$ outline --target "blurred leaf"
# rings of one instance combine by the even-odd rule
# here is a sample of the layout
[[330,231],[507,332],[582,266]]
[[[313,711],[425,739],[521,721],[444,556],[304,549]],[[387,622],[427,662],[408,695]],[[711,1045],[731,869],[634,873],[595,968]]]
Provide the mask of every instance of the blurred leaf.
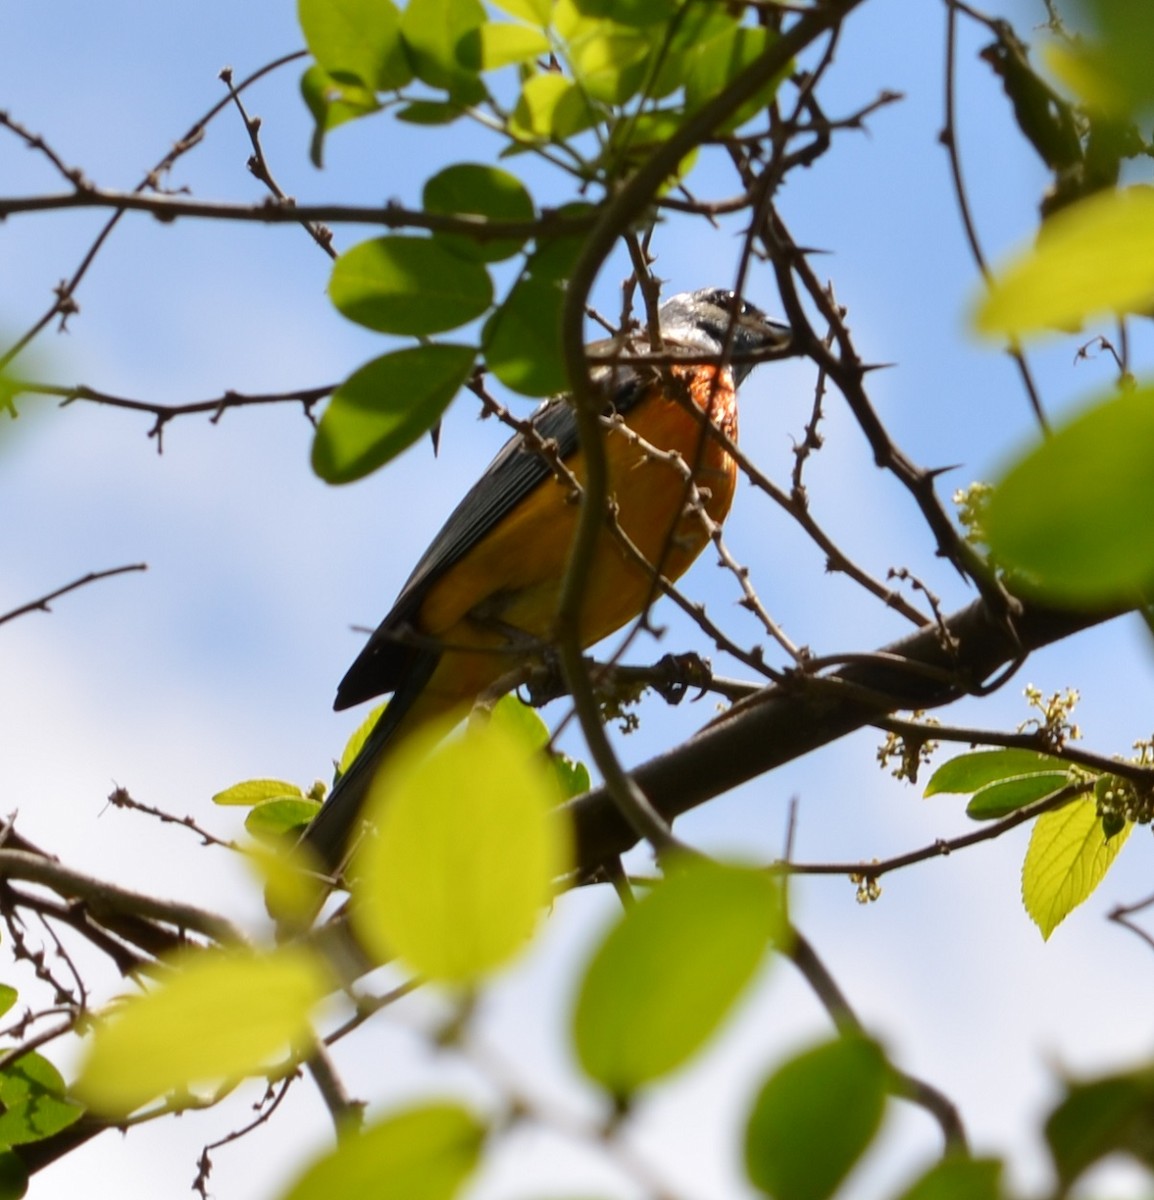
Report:
[[1070,777],[1068,771],[1037,774],[1002,780],[978,789],[966,807],[967,815],[976,820],[999,819],[1025,806],[1052,795],[1068,785]]
[[362,242],[343,252],[335,263],[329,285],[330,298],[344,316],[381,333],[424,335],[455,328],[481,315],[492,303],[492,283],[484,266],[460,258],[433,238],[390,235]]
[[329,890],[321,880],[327,872],[308,846],[299,843],[286,845],[283,841],[271,849],[257,844],[245,848],[245,863],[255,870],[262,884],[266,908],[282,932],[304,932],[313,922]]
[[[500,221],[531,221],[535,214],[532,198],[520,180],[510,173],[495,167],[459,162],[444,169],[427,181],[423,189],[422,202],[424,209],[430,213],[469,215]],[[437,234],[438,241],[462,257],[487,262],[503,260],[515,254],[524,243],[525,238],[474,239],[464,235]]]
[[[568,59],[577,85],[587,97],[608,105],[621,105],[637,93],[649,72],[649,56],[655,49],[653,39],[646,33],[617,24],[613,21],[578,18],[567,21],[563,34],[568,43]],[[569,0],[560,0],[557,21],[559,29],[564,24],[560,10]]]
[[[567,236],[539,236],[536,240],[534,250],[527,262],[527,274],[538,280],[548,282],[564,282],[569,278],[585,243],[585,232]],[[592,205],[578,202],[561,206],[557,211],[558,216],[577,218],[588,218],[595,211]]]
[[451,102],[419,100],[405,104],[393,112],[397,120],[418,125],[440,125],[450,123],[463,115],[465,110],[461,105]]
[[552,14],[553,0],[493,0],[494,7],[534,25],[544,28],[551,22]]
[[712,1036],[758,969],[771,943],[782,936],[783,922],[780,888],[764,871],[692,861],[682,865],[623,915],[596,951],[581,983],[574,1015],[574,1046],[579,1062],[587,1074],[620,1100],[683,1064]]
[[476,70],[492,70],[516,63],[528,62],[551,53],[551,45],[547,37],[540,30],[514,24],[490,22],[470,32],[461,40],[460,55],[466,65]]
[[339,83],[319,66],[313,65],[303,73],[300,85],[302,96],[314,119],[315,126],[310,146],[310,161],[319,169],[323,164],[323,142],[327,132],[347,122],[381,110],[372,91],[356,85]]
[[1062,760],[1030,750],[1005,748],[992,750],[980,750],[959,755],[943,763],[936,769],[927,783],[923,795],[927,797],[942,793],[968,794],[995,782],[1044,772],[1048,774],[1057,771],[1067,775],[1069,769]]
[[328,74],[340,82],[360,85],[372,92],[397,89],[408,83],[413,76],[400,38],[400,14],[392,0],[298,0],[298,16],[309,51]]
[[1096,1162],[1118,1152],[1128,1153],[1148,1167],[1154,1167],[1154,1073],[1148,1068],[1135,1072],[1068,1084],[1066,1096],[1047,1119],[1044,1129],[1060,1180],[1067,1187]]
[[371,791],[366,810],[379,835],[364,842],[353,864],[353,923],[366,947],[382,960],[397,955],[427,980],[467,985],[503,965],[523,948],[552,898],[556,879],[566,871],[571,854],[568,829],[556,812],[557,789],[545,762],[505,731],[491,724],[469,728],[463,737],[435,746],[435,735],[413,736],[399,749]]
[[362,478],[397,456],[434,426],[471,372],[476,351],[472,347],[453,344],[426,344],[385,354],[360,368],[336,390],[320,421],[312,451],[313,470],[328,483],[343,484]]
[[0,1015],[7,1013],[15,1004],[19,997],[18,990],[10,985],[0,984]]
[[524,395],[545,396],[562,391],[568,385],[561,356],[560,328],[564,294],[558,286],[534,277],[525,277],[518,282],[484,327],[482,341],[486,366],[509,389]]
[[460,44],[473,31],[480,29],[486,22],[486,13],[479,0],[408,0],[401,19],[401,29],[415,74],[427,85],[447,91],[452,99],[464,105],[480,102],[487,94],[475,70],[469,68],[461,59]]
[[1154,81],[1150,69],[1150,49],[1154,42],[1154,11],[1149,4],[1135,3],[1131,0],[1074,0],[1074,5],[1090,28],[1073,46],[1064,47],[1066,55],[1081,59],[1080,81],[1091,85],[1085,90],[1079,86],[1078,91],[1088,103],[1129,116],[1147,115],[1154,102]]
[[321,806],[316,800],[302,799],[277,799],[261,802],[252,809],[245,820],[245,829],[254,837],[273,844],[281,842],[288,834],[301,831],[318,813]]
[[27,1193],[29,1179],[28,1170],[23,1161],[17,1154],[8,1149],[0,1149],[0,1200],[21,1200]]
[[596,18],[610,18],[618,24],[628,26],[647,26],[671,20],[679,6],[677,0],[573,0],[574,7],[587,17]]
[[1154,499],[1154,389],[1148,386],[1101,403],[1073,420],[1015,463],[995,487],[985,512],[986,539],[997,562],[1019,574],[1014,586],[1034,591],[1055,603],[1093,607],[1132,603],[1136,594],[1154,582],[1154,540],[1150,536]]
[[514,135],[531,140],[566,140],[595,123],[597,118],[582,90],[560,74],[551,72],[533,74],[523,85],[521,94],[510,118],[510,130]]
[[[546,751],[551,739],[551,732],[536,710],[511,694],[502,697],[491,711],[489,719],[525,745],[528,751]],[[569,799],[588,791],[591,785],[588,768],[582,763],[576,762],[555,749],[547,754],[559,786],[561,799]]]
[[66,1089],[63,1079],[52,1063],[37,1053],[31,1052],[21,1056],[0,1072],[0,1145],[5,1147],[40,1141],[70,1126],[84,1113],[82,1106],[66,1098]]
[[776,1200],[824,1200],[833,1195],[872,1140],[881,1124],[890,1073],[884,1056],[874,1041],[850,1035],[829,1041],[791,1059],[769,1077],[757,1097],[746,1128],[745,1155],[747,1174],[755,1186]]
[[374,706],[349,738],[342,752],[337,768],[338,777],[346,772],[359,754],[373,728],[387,706],[387,702]]
[[898,1200],[1000,1200],[1004,1193],[1001,1185],[1002,1163],[995,1159],[976,1159],[951,1156],[939,1161],[902,1193]]
[[1021,338],[1049,331],[1075,329],[1088,319],[1118,313],[1147,311],[1154,303],[1154,188],[1141,186],[1095,194],[1060,210],[1043,225],[1035,246],[996,272],[994,282],[977,306],[973,322],[979,332],[990,336]]
[[266,779],[258,779],[240,782],[212,796],[212,803],[223,806],[252,806],[269,800],[286,798],[303,799],[305,794],[298,785],[280,780]]
[[172,960],[176,972],[153,991],[124,999],[111,1014],[98,1019],[74,1092],[94,1110],[112,1117],[122,1117],[161,1095],[196,1084],[259,1073],[288,1051],[301,1052],[311,1043],[310,1011],[334,987],[327,968],[318,956],[300,947],[282,947],[264,954],[243,950],[189,952]]
[[1107,840],[1094,799],[1075,802],[1040,816],[1035,823],[1022,872],[1023,903],[1046,940],[1060,922],[1092,893],[1101,881],[1128,837],[1130,825]]
[[[760,27],[732,26],[719,32],[711,40],[695,49],[686,60],[685,95],[687,108],[693,110],[702,106],[723,91],[737,75],[757,59],[765,55],[778,38],[771,31]],[[794,69],[791,62],[751,98],[743,103],[729,119],[719,128],[719,132],[733,131],[766,108],[780,83]]]
[[448,1200],[457,1195],[476,1166],[486,1133],[485,1127],[467,1110],[452,1103],[430,1103],[403,1110],[371,1125],[361,1133],[347,1135],[335,1149],[311,1165],[286,1194],[282,1200],[332,1200],[337,1197],[383,1200]]
[[588,792],[592,786],[588,767],[582,762],[571,759],[566,754],[554,754],[552,761],[564,798],[570,799]]

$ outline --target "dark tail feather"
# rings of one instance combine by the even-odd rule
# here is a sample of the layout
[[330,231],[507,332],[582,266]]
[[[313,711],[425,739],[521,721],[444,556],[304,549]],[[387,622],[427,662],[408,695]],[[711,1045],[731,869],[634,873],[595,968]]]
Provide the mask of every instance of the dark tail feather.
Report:
[[336,783],[320,811],[301,836],[301,843],[320,859],[323,866],[334,873],[341,867],[360,824],[360,812],[380,760],[401,722],[424,689],[439,662],[439,653],[425,653],[415,660],[404,682],[388,703],[357,757]]

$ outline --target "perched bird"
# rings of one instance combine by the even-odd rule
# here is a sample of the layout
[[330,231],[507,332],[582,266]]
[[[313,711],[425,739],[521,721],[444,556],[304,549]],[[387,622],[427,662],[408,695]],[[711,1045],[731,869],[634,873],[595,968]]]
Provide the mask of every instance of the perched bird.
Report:
[[[366,791],[390,746],[415,728],[468,705],[517,664],[516,649],[540,651],[550,638],[579,508],[574,501],[572,481],[561,478],[540,448],[549,442],[576,483],[584,482],[584,466],[573,409],[563,395],[546,402],[531,419],[535,439],[519,433],[508,441],[445,523],[338,687],[334,708],[340,710],[390,691],[393,696],[357,758],[341,778],[303,837],[329,868],[337,868],[348,848]],[[725,289],[711,288],[674,296],[658,310],[665,364],[638,362],[651,350],[643,334],[588,346],[589,357],[635,359],[593,367],[592,382],[604,401],[604,416],[618,416],[633,434],[609,423],[604,436],[610,495],[620,528],[646,561],[640,563],[606,522],[590,573],[579,627],[583,646],[591,646],[639,615],[654,597],[654,571],[673,581],[686,570],[708,541],[707,525],[687,506],[689,468],[709,516],[719,522],[729,513],[738,467],[689,402],[732,440],[737,436],[736,389],[755,364],[755,355],[788,354],[791,331]],[[715,361],[669,363],[669,358],[695,356]],[[680,454],[681,466],[652,450]]]

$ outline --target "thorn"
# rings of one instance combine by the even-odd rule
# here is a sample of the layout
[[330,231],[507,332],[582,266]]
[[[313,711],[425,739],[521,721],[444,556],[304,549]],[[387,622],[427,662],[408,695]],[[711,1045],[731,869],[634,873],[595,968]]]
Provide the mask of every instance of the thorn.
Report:
[[885,363],[867,364],[861,364],[859,369],[863,374],[876,371],[891,369],[897,365],[896,363],[884,362]]
[[438,457],[442,424],[439,419],[434,426],[430,429],[429,434],[431,440],[434,457]]

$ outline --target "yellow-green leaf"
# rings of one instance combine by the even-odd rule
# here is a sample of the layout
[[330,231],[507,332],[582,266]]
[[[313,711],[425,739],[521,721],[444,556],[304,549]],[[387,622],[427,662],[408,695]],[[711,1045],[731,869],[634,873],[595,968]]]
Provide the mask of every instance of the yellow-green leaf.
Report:
[[1071,421],[1014,464],[992,492],[984,514],[986,539],[997,562],[1016,573],[1016,587],[1029,589],[1058,604],[1095,607],[1131,603],[1154,582],[1154,539],[1150,537],[1154,498],[1154,387],[1146,386],[1100,403]]
[[364,943],[382,959],[397,955],[426,979],[466,985],[502,965],[525,945],[553,894],[554,883],[571,858],[567,828],[554,810],[558,799],[557,785],[543,757],[527,753],[523,742],[497,726],[473,726],[464,735],[433,748],[430,737],[412,739],[377,777],[366,811],[378,834],[365,842],[353,865],[354,923]]
[[385,709],[386,703],[374,706],[349,738],[343,750],[338,763],[337,770],[338,776],[344,774],[356,759],[373,728]]
[[480,70],[491,70],[515,63],[526,62],[550,53],[551,45],[543,32],[520,25],[490,22],[466,35],[461,44],[461,56],[466,64]]
[[782,911],[779,885],[761,870],[695,861],[682,865],[627,912],[595,953],[581,984],[574,1015],[574,1046],[583,1070],[616,1097],[626,1098],[640,1087],[679,1067],[710,1038],[759,967],[771,942],[782,936]]
[[510,119],[510,129],[515,135],[528,139],[567,138],[594,123],[595,117],[583,92],[573,82],[554,72],[536,73],[526,81]]
[[245,829],[254,837],[275,844],[283,841],[286,835],[298,832],[316,816],[321,806],[318,801],[307,798],[283,798],[264,801],[254,807],[245,819]]
[[1094,891],[1112,864],[1130,832],[1129,824],[1113,837],[1107,839],[1093,799],[1075,802],[1039,817],[1034,826],[1022,873],[1023,900],[1027,911],[1047,939],[1060,922]]
[[287,1052],[302,1052],[311,1041],[310,1011],[334,986],[328,971],[319,957],[303,949],[287,947],[265,954],[244,950],[190,952],[174,960],[175,973],[162,984],[144,995],[130,997],[98,1021],[74,1091],[87,1106],[112,1117],[124,1116],[160,1095],[199,1084],[259,1073]]
[[305,794],[298,785],[286,781],[271,779],[255,779],[241,782],[219,792],[212,797],[213,804],[225,806],[252,806],[269,800],[286,798],[305,799]]
[[994,284],[978,304],[974,320],[979,333],[1017,338],[1050,330],[1076,328],[1087,319],[1116,313],[1147,310],[1154,302],[1154,188],[1139,186],[1089,197],[1056,213],[1042,228],[1035,247],[997,271]]
[[403,87],[413,77],[400,37],[400,14],[392,0],[298,0],[298,16],[309,50],[328,74],[343,82],[354,81],[373,92]]
[[73,1124],[85,1111],[80,1105],[67,1098],[64,1081],[53,1064],[35,1051],[21,1056],[0,1071],[0,1146],[13,1146],[42,1140]]
[[485,1136],[485,1127],[466,1109],[451,1103],[434,1103],[414,1107],[389,1116],[361,1132],[347,1135],[335,1149],[310,1166],[285,1196],[283,1200],[332,1200],[336,1198],[361,1198],[377,1200],[452,1200],[475,1168]]

